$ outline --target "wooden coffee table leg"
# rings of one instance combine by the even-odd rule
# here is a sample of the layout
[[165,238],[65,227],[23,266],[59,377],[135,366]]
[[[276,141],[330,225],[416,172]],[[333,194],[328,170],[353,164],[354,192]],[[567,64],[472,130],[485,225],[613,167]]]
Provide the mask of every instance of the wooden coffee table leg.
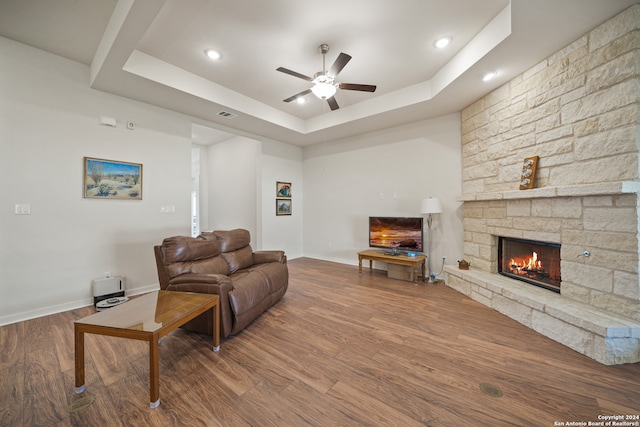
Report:
[[220,349],[220,331],[221,327],[220,314],[219,300],[213,308],[213,351],[217,353]]
[[78,325],[74,325],[74,340],[75,362],[75,392],[79,394],[86,390],[85,379],[84,350],[84,332],[79,329]]
[[156,408],[160,405],[159,390],[159,354],[158,335],[154,333],[150,338],[149,344],[150,360],[150,408]]

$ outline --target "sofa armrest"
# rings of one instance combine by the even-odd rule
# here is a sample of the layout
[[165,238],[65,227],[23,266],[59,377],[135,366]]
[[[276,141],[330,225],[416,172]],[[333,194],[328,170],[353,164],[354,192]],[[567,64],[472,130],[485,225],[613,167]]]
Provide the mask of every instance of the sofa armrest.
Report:
[[159,284],[161,289],[166,289],[169,283],[170,278],[168,273],[165,268],[161,246],[157,245],[158,246],[154,246],[154,251],[156,263],[157,270],[159,279]]
[[267,263],[273,262],[286,263],[286,257],[284,251],[278,250],[267,250],[263,251],[257,251],[253,252],[253,258],[254,264],[258,264]]
[[219,274],[183,274],[172,279],[166,290],[173,291],[189,292],[218,295],[220,299],[220,312],[221,328],[220,330],[222,337],[227,337],[231,332],[233,325],[231,309],[228,296],[229,292],[233,290],[233,282],[228,276]]

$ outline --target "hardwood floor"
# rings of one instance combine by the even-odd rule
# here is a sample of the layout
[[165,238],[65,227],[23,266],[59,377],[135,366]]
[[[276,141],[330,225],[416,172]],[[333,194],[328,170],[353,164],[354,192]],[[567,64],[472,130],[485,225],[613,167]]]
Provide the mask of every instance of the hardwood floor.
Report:
[[[86,391],[80,395],[74,394],[73,321],[93,313],[90,307],[0,327],[0,426],[289,426],[555,426],[570,422],[598,422],[601,415],[640,415],[640,364],[606,367],[543,336],[441,284],[416,286],[409,282],[388,279],[383,271],[364,272],[358,277],[357,267],[303,258],[289,261],[290,285],[285,298],[238,335],[222,342],[220,353],[211,352],[211,338],[178,330],[165,338],[160,346],[160,408],[149,409],[148,345],[144,342],[86,334]],[[76,412],[68,412],[68,406],[86,396],[96,397],[93,404]],[[487,392],[481,390],[480,384],[489,384]]]

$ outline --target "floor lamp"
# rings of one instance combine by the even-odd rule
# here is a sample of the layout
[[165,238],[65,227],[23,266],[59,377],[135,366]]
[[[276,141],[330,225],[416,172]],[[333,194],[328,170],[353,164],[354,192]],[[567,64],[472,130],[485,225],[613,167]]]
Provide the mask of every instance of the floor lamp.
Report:
[[[432,278],[431,261],[431,230],[433,218],[433,214],[442,213],[442,208],[440,200],[437,198],[430,198],[423,199],[421,203],[421,214],[428,214],[427,220],[428,234],[428,251],[427,256],[428,274],[428,278],[427,283],[436,283],[437,281]],[[423,279],[424,277],[424,271],[423,273]]]

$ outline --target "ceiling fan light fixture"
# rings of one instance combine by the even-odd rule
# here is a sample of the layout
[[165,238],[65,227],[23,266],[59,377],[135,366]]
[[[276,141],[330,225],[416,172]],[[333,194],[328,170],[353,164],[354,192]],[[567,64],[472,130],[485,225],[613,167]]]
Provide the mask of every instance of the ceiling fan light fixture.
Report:
[[451,37],[443,37],[438,39],[434,42],[434,46],[439,49],[442,49],[449,45],[451,43],[452,39]]
[[326,69],[325,56],[329,49],[328,44],[323,44],[318,47],[323,57],[323,66],[322,71],[316,72],[313,78],[297,72],[279,66],[276,70],[304,80],[313,84],[311,88],[305,90],[283,100],[283,102],[290,102],[294,100],[299,99],[312,92],[319,99],[326,100],[332,111],[336,110],[340,108],[334,96],[338,89],[345,90],[368,92],[375,92],[377,86],[373,85],[346,83],[338,83],[334,80],[352,58],[350,55],[341,52],[328,70]]
[[311,89],[312,93],[317,97],[321,99],[327,99],[333,97],[337,90],[336,86],[334,84],[323,82],[316,82],[314,86]]

